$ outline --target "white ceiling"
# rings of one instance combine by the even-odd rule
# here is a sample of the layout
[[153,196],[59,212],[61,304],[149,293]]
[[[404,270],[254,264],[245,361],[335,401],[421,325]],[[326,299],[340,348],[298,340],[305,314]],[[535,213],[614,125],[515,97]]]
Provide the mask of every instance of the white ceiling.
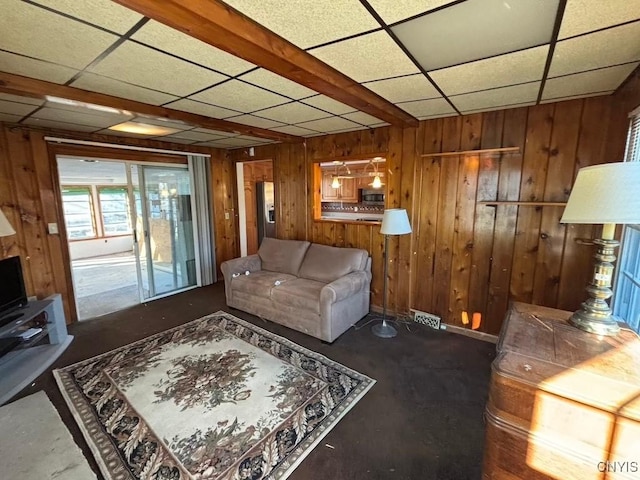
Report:
[[[229,5],[421,120],[431,118],[612,93],[640,63],[640,0],[567,0],[555,44],[553,36],[560,0],[261,0],[226,0]],[[385,125],[383,121],[142,16],[108,0],[2,0],[3,14],[0,19],[0,71],[8,72],[147,103],[304,137]],[[0,93],[0,121],[52,128],[123,135],[106,128],[130,119],[172,127],[178,131],[161,139],[174,142],[229,148],[269,143],[263,139],[201,129],[191,125],[65,106]]]

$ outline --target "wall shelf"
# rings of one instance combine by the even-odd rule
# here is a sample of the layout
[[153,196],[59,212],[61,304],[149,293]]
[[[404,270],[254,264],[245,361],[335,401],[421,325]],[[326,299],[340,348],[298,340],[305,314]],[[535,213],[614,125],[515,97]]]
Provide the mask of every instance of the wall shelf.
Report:
[[448,152],[432,153],[422,154],[419,156],[423,158],[436,157],[458,156],[460,155],[476,155],[506,153],[519,153],[520,149],[519,147],[503,147],[502,148],[482,149],[476,150],[456,151]]
[[536,207],[541,206],[565,206],[568,204],[565,202],[537,202],[515,201],[481,201],[477,203],[479,204],[489,206],[511,205],[520,206],[532,206]]

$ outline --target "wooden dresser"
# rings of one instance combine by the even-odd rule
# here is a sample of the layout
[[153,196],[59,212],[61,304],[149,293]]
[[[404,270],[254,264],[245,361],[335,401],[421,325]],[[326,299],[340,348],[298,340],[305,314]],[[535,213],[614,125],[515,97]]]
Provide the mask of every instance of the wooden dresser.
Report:
[[567,324],[570,312],[520,303],[512,303],[503,327],[497,349],[497,356],[493,364],[489,397],[486,409],[486,437],[482,480],[548,479],[565,480],[640,479],[640,340],[634,332],[624,327],[617,337],[600,337],[582,331]]

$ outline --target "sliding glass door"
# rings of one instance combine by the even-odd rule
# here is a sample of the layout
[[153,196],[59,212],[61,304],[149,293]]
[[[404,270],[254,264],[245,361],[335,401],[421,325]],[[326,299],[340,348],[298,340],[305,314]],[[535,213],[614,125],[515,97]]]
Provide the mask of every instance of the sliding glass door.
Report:
[[188,169],[181,166],[175,167],[132,165],[130,172],[130,203],[134,220],[134,244],[137,260],[137,266],[141,299],[146,300],[197,285],[196,251],[194,241],[190,177]]

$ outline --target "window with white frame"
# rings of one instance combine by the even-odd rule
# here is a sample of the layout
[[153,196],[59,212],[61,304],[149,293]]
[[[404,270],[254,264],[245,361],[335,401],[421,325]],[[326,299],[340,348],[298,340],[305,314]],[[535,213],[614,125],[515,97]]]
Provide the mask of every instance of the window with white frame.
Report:
[[78,240],[96,238],[97,234],[94,218],[94,213],[91,188],[82,186],[66,187],[62,186],[62,199],[65,222],[69,240]]
[[[613,302],[613,313],[624,320],[631,328],[640,333],[640,225],[626,225],[624,228],[620,256],[618,263]],[[640,110],[636,110],[632,115],[625,154],[625,161],[640,162]]]
[[[132,226],[129,203],[128,191],[126,186],[69,186],[62,185],[62,200],[67,234],[70,241],[75,241],[114,236],[128,235],[132,234]],[[136,204],[139,204],[139,193],[136,193]]]
[[129,210],[128,192],[126,187],[98,187],[98,196],[101,214],[102,228],[104,236],[126,235],[131,233],[131,226]]

